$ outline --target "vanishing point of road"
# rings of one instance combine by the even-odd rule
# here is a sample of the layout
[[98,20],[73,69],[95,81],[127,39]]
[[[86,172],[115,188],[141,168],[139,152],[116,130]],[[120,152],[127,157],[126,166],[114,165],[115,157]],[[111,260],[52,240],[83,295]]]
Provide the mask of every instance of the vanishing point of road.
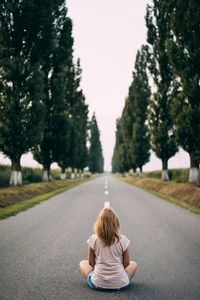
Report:
[[[106,175],[78,186],[13,217],[0,221],[0,300],[52,300],[79,300],[83,299],[88,300],[92,299],[99,300],[125,299],[174,300],[200,300],[200,217],[197,215],[159,198],[136,187],[132,186]],[[90,289],[84,281],[79,271],[79,261],[87,257],[86,239],[93,233],[93,225],[99,212],[104,205],[104,201],[110,201],[111,206],[116,210],[120,220],[122,233],[129,237],[131,241],[130,248],[132,258],[138,262],[138,272],[129,289],[119,292],[103,292]]]

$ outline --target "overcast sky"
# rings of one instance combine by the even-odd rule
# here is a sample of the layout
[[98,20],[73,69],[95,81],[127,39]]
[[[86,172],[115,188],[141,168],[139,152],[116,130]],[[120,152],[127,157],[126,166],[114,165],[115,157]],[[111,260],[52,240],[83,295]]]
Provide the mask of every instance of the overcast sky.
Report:
[[[68,14],[73,19],[74,50],[75,58],[80,58],[83,71],[82,78],[82,86],[88,105],[89,103],[90,117],[95,111],[98,124],[101,134],[101,139],[105,161],[105,170],[111,170],[111,160],[113,152],[115,140],[115,131],[116,119],[120,117],[132,78],[132,72],[137,51],[146,40],[146,30],[144,17],[146,6],[151,1],[143,0],[67,0]],[[182,151],[169,161],[169,167],[189,167],[189,159],[187,153]],[[161,169],[161,162],[152,154],[151,161],[144,168],[144,170]],[[36,162],[33,162],[30,154],[22,156],[22,165],[28,165],[37,166]]]

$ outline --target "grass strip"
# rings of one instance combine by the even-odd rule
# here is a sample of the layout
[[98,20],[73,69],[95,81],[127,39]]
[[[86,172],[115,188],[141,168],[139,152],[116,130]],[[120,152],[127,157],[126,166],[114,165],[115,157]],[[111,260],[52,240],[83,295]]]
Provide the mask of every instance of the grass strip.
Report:
[[52,197],[67,190],[77,186],[90,180],[91,180],[91,178],[84,179],[78,180],[77,180],[73,182],[69,182],[67,186],[60,188],[50,192],[44,193],[42,194],[29,199],[26,199],[10,206],[4,208],[0,208],[0,219],[4,219],[10,216],[12,216],[18,214],[19,212],[27,210],[27,209],[32,207],[41,202],[47,200]]
[[[169,202],[179,206],[188,210],[194,213],[199,214],[200,214],[200,207],[192,205],[191,204],[176,198],[167,194],[165,194],[159,191],[155,191],[154,189],[149,187],[145,187],[145,185],[141,184],[141,183],[143,179],[138,179],[138,177],[135,181],[133,178],[127,177],[120,177],[118,176],[117,178],[129,184],[135,185],[136,186],[142,189],[168,201]],[[170,182],[165,183],[169,186],[169,190],[170,188]],[[190,194],[188,190],[188,197],[190,197]],[[160,180],[160,182],[161,182],[163,183],[164,182]],[[181,199],[181,194],[180,197]],[[185,185],[187,185],[186,183]],[[178,186],[178,183],[177,184]]]

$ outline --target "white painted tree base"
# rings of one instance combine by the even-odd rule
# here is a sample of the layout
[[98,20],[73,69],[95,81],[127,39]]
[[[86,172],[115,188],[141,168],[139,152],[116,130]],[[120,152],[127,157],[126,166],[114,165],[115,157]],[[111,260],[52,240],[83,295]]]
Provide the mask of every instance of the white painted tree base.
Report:
[[162,170],[162,172],[161,179],[165,181],[169,181],[169,179],[168,170]]
[[66,173],[61,173],[60,178],[61,180],[65,180],[66,178]]
[[48,175],[48,171],[46,170],[44,170],[43,173],[43,181],[49,181]]
[[200,182],[200,170],[197,168],[190,168],[189,173],[189,183],[194,183],[199,184]]
[[140,178],[144,178],[146,176],[141,172],[139,172],[138,175]]
[[11,172],[10,181],[10,185],[15,186],[21,186],[22,184],[22,175],[21,171],[17,171],[13,170]]
[[75,174],[73,173],[71,173],[71,179],[75,179]]

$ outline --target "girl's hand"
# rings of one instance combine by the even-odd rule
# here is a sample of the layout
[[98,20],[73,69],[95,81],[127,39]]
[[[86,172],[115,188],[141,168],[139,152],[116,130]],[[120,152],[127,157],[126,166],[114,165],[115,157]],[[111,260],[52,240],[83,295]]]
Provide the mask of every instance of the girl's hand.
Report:
[[94,250],[90,247],[88,247],[88,260],[89,264],[93,269],[95,265],[95,257]]
[[130,263],[130,261],[129,248],[127,248],[123,253],[123,265],[125,269]]

